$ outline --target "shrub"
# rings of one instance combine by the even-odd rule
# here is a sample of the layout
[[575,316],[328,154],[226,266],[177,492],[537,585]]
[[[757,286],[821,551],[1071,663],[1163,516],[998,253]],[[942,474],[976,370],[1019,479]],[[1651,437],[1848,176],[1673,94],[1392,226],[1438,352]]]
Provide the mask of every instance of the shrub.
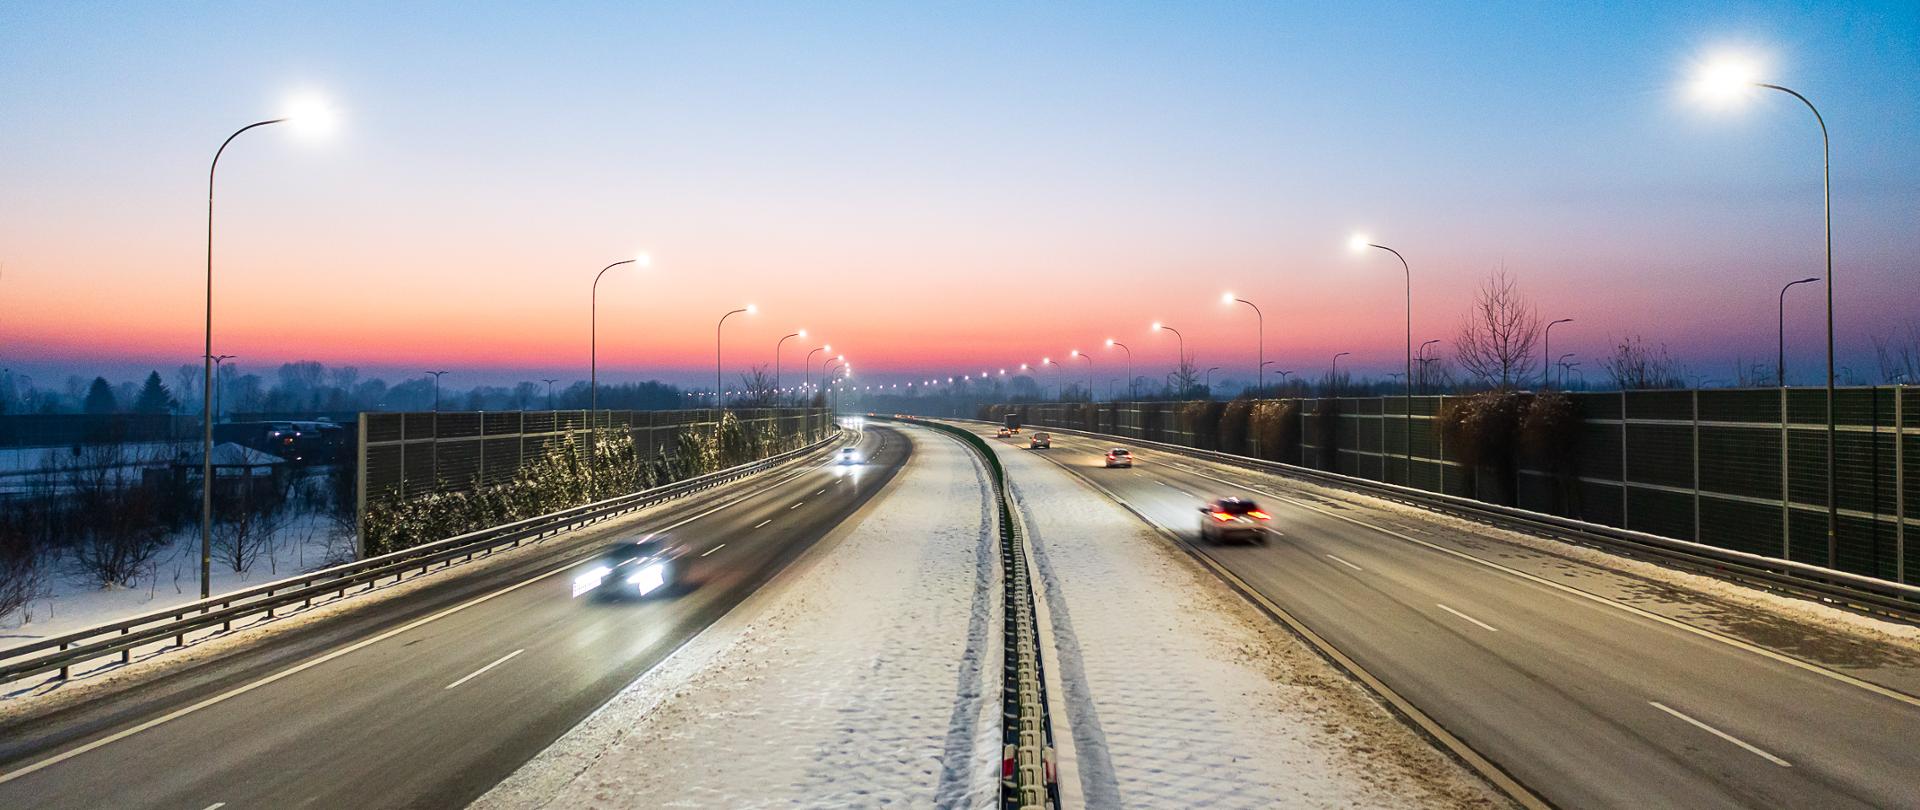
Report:
[[1226,404],[1221,413],[1217,428],[1217,435],[1220,449],[1225,452],[1244,454],[1250,452],[1247,442],[1249,423],[1249,416],[1254,406],[1253,400],[1241,396]]
[[1253,403],[1248,414],[1248,432],[1258,444],[1257,450],[1259,457],[1277,461],[1291,461],[1297,459],[1300,439],[1299,401],[1295,400],[1262,400]]
[[1441,435],[1450,455],[1473,471],[1477,490],[1483,469],[1494,472],[1498,493],[1480,493],[1498,502],[1510,502],[1514,491],[1516,438],[1526,398],[1511,391],[1495,390],[1444,400],[1438,416]]
[[1190,446],[1206,449],[1216,449],[1218,442],[1217,430],[1224,403],[1208,400],[1179,403],[1177,412],[1181,429],[1189,438]]

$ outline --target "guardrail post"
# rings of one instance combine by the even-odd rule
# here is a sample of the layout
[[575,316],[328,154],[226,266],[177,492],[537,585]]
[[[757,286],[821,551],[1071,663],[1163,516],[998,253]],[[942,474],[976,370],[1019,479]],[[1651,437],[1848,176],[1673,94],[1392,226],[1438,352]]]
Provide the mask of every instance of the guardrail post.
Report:
[[[62,664],[59,670],[59,674],[58,678],[61,680],[67,680],[70,676],[70,664]],[[59,648],[61,652],[65,652],[69,648],[69,644],[63,642]]]
[[[130,664],[131,654],[131,648],[121,650],[121,664]],[[130,631],[126,628],[123,628],[119,634],[123,636],[127,635]]]

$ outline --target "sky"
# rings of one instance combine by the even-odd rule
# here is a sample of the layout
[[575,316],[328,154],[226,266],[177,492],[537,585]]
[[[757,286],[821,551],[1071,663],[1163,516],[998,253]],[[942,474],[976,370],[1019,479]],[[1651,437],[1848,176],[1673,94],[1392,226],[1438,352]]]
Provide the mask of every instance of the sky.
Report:
[[[716,319],[746,302],[758,309],[725,325],[726,375],[773,360],[775,342],[792,331],[782,371],[791,375],[808,349],[829,342],[870,382],[896,382],[1093,351],[1097,378],[1122,376],[1109,336],[1131,345],[1136,373],[1157,377],[1174,362],[1175,342],[1150,322],[1178,327],[1201,366],[1250,377],[1257,341],[1250,309],[1220,305],[1228,289],[1264,308],[1266,357],[1313,376],[1338,352],[1363,375],[1398,369],[1405,339],[1402,273],[1390,256],[1346,249],[1356,228],[1404,253],[1412,269],[1414,342],[1454,338],[1477,284],[1503,266],[1555,327],[1553,353],[1578,352],[1587,367],[1623,334],[1662,344],[1707,378],[1774,357],[1779,285],[1824,272],[1819,127],[1797,100],[1764,90],[1725,107],[1700,103],[1686,88],[1703,63],[1733,53],[1815,101],[1831,129],[1837,333],[1842,365],[1872,366],[1872,342],[1920,318],[1920,3],[1097,3],[541,3],[0,3],[0,365],[41,375],[165,372],[202,355],[208,161],[231,132],[317,94],[339,112],[338,130],[320,139],[277,124],[240,135],[220,160],[214,233],[215,349],[253,371],[304,358],[392,377],[450,368],[447,385],[587,377],[591,280],[603,265],[645,250],[652,266],[615,268],[599,283],[598,352],[601,379],[713,383]],[[1789,364],[1810,384],[1823,357],[1823,289],[1807,284],[1788,296]]]

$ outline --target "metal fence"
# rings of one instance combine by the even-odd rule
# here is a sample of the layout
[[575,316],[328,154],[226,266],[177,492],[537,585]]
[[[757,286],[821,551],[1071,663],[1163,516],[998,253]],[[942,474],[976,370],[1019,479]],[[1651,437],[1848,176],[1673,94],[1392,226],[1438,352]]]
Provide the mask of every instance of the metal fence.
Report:
[[[1360,477],[1814,565],[1827,565],[1825,403],[1823,390],[1772,388],[1571,393],[1579,420],[1573,452],[1558,471],[1520,461],[1511,482],[1469,468],[1445,447],[1434,420],[1447,396],[1413,396],[1410,419],[1402,396],[1291,400],[1294,441],[1284,448],[1257,448],[1250,436],[1224,447],[1217,421],[1221,404],[1161,403],[1038,404],[1002,406],[1031,424],[1070,427],[1276,460]],[[1904,387],[1843,388],[1836,392],[1836,498],[1839,512],[1835,569],[1910,584],[1920,579],[1920,550],[1907,542],[1920,528],[1920,388]]]

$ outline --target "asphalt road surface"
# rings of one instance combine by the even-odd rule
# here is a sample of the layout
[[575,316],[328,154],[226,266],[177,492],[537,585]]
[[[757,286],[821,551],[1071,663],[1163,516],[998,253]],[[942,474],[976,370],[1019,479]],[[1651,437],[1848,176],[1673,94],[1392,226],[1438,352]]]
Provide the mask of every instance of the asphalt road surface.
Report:
[[[1860,662],[1862,676],[1775,649],[1821,638],[1821,629],[1760,616],[1780,645],[1755,644],[1683,617],[1706,613],[1695,595],[1550,554],[1356,498],[1327,499],[1299,483],[1137,448],[1135,469],[1104,469],[1101,454],[1112,444],[1054,432],[1052,450],[1034,450],[1159,526],[1195,542],[1202,503],[1226,495],[1252,496],[1270,513],[1281,535],[1262,545],[1196,546],[1254,590],[1291,614],[1525,785],[1562,808],[1920,807],[1920,701],[1910,695],[1920,669],[1911,659]],[[1004,442],[1026,447],[1025,434]]]
[[[810,544],[874,503],[871,498],[905,463],[911,446],[895,430],[876,426],[863,432],[861,465],[815,464],[758,478],[744,488],[693,497],[646,517],[599,529],[562,547],[468,576],[455,575],[391,602],[328,619],[205,663],[178,667],[122,691],[34,720],[0,727],[0,808],[61,808],[460,807],[483,793],[778,572]],[[608,542],[654,531],[691,547],[681,561],[687,586],[639,600],[605,601],[574,595],[574,579]]]

